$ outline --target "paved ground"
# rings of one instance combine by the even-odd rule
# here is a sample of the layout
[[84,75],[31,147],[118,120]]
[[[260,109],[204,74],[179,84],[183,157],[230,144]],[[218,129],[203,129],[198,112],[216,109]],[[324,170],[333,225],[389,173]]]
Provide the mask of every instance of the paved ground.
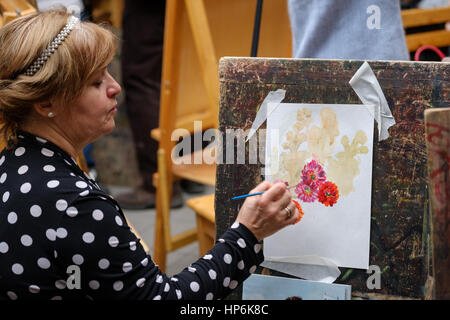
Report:
[[[148,209],[146,210],[124,210],[126,217],[150,248],[150,254],[152,255],[154,248],[155,209]],[[179,272],[190,264],[194,262],[199,258],[198,242],[193,243],[168,254],[167,261],[167,268],[166,273],[169,275],[173,275]],[[179,209],[173,209],[171,212],[171,225],[173,229],[171,231],[173,235],[196,226],[195,214],[189,207],[185,206]],[[126,187],[108,186],[113,196],[119,193],[131,189]],[[214,188],[208,186],[204,194],[209,194],[214,192]],[[194,195],[184,193],[183,195],[186,200]],[[195,196],[199,196],[197,193]]]

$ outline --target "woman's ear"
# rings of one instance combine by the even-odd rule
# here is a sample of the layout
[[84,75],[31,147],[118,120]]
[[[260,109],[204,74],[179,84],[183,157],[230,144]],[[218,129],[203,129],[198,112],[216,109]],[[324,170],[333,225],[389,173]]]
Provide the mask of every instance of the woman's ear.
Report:
[[35,112],[41,116],[47,118],[53,118],[55,115],[53,104],[49,101],[44,101],[46,102],[39,102],[34,104],[33,107]]

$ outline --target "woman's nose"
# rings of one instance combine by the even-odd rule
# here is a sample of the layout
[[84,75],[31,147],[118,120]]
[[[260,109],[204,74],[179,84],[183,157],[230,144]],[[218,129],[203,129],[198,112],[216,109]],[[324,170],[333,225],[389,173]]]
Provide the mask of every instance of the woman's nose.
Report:
[[118,95],[121,91],[121,89],[120,85],[116,82],[114,78],[111,77],[112,82],[108,88],[107,91],[108,97],[113,98]]

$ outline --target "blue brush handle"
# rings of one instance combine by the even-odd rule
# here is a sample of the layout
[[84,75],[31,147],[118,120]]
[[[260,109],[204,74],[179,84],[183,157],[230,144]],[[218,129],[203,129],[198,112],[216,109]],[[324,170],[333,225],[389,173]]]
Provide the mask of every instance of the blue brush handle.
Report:
[[238,196],[232,198],[231,200],[234,200],[248,197],[262,194],[265,193],[263,192],[265,191],[261,192],[249,194]]

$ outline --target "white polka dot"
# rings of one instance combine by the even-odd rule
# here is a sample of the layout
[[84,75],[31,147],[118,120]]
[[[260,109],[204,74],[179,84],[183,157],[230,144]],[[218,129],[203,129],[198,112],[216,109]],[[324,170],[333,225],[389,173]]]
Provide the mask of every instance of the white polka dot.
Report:
[[9,248],[8,244],[5,242],[0,242],[0,253],[4,253],[8,252]]
[[239,223],[238,222],[234,222],[231,227],[233,229],[235,229],[239,227]]
[[261,244],[256,244],[255,243],[254,248],[255,253],[259,253],[261,249]]
[[73,207],[68,207],[66,211],[66,214],[70,217],[75,217],[78,213],[78,212],[77,208]]
[[149,258],[145,258],[140,262],[144,267],[147,266],[149,260],[147,259]]
[[100,283],[99,282],[95,280],[91,280],[88,285],[89,285],[89,286],[92,290],[96,290],[99,289],[100,285]]
[[99,268],[105,270],[103,269],[107,269],[110,265],[110,263],[108,259],[104,258],[100,260],[99,260],[98,264]]
[[211,269],[208,271],[208,273],[209,275],[212,280],[215,280],[217,276],[217,275],[216,271],[215,271]]
[[131,241],[129,244],[130,250],[135,251],[136,249],[136,243],[135,241]]
[[26,165],[22,165],[18,170],[18,174],[21,175],[25,174],[28,170],[30,168]]
[[79,254],[75,254],[72,258],[73,263],[77,265],[79,265],[83,264],[84,260],[83,256]]
[[55,286],[56,288],[61,290],[64,289],[65,289],[66,285],[66,281],[64,280],[59,280],[55,281]]
[[228,264],[230,264],[232,261],[232,256],[229,254],[225,254],[223,258],[224,262]]
[[225,240],[223,238],[219,238],[218,241],[222,243],[225,243]]
[[170,286],[169,283],[166,283],[164,288],[164,292],[168,292],[170,290]]
[[113,236],[111,236],[108,240],[108,244],[112,247],[117,247],[119,243],[119,241],[117,237]]
[[209,292],[206,296],[206,300],[213,300],[214,295],[212,295],[214,294],[210,292],[210,294]]
[[24,269],[22,265],[18,263],[16,263],[12,265],[12,271],[14,274],[19,275],[23,273],[24,271]]
[[47,182],[47,187],[50,188],[57,188],[55,187],[59,186],[60,182],[57,180],[51,180]]
[[238,262],[237,266],[239,270],[243,270],[245,267],[244,261],[242,260]]
[[58,199],[56,203],[56,207],[58,211],[65,211],[67,209],[68,205],[67,201],[63,199]]
[[85,232],[82,236],[83,241],[88,244],[92,243],[95,239],[95,237],[93,233],[89,232]]
[[46,237],[51,241],[55,241],[56,239],[56,232],[55,230],[50,228],[46,230]]
[[123,224],[122,220],[118,215],[117,217],[116,215],[115,220],[117,224],[117,225],[122,226]]
[[156,280],[157,283],[162,283],[163,281],[163,277],[161,275],[157,275]]
[[115,291],[119,291],[123,289],[123,282],[121,281],[116,281],[115,283],[114,281],[113,288]]
[[210,254],[207,254],[202,258],[206,260],[210,260],[214,257]]
[[244,239],[240,238],[237,240],[237,244],[242,248],[245,248],[246,247],[246,243],[245,243]]
[[230,277],[225,277],[223,281],[223,285],[224,287],[228,287],[230,283],[230,279],[231,281]]
[[102,211],[98,209],[95,209],[92,214],[92,216],[95,220],[100,221],[103,219],[104,215]]
[[44,156],[51,157],[54,155],[54,152],[46,148],[42,148],[41,151],[41,152]]
[[7,191],[3,194],[2,199],[2,200],[4,203],[8,201],[10,195],[9,191]]
[[42,257],[37,260],[37,262],[38,266],[43,269],[49,269],[51,264],[49,260],[43,257]]
[[190,283],[190,287],[193,292],[198,292],[200,288],[199,284],[196,282],[194,281]]
[[4,154],[0,159],[0,166],[4,163],[5,159],[5,158]]
[[15,150],[14,154],[17,156],[22,156],[25,152],[26,151],[24,147],[19,147]]
[[27,246],[31,246],[33,242],[32,238],[28,235],[24,234],[26,235],[22,235],[20,240],[22,244],[22,245]]
[[229,288],[233,290],[234,289],[238,286],[239,282],[238,284],[238,281],[234,280],[232,280],[229,285]]
[[153,300],[161,300],[161,297],[162,296],[158,295],[154,297]]
[[189,271],[193,273],[196,272],[196,268],[189,266],[188,268],[188,272]]
[[34,217],[38,217],[42,214],[42,210],[40,206],[38,205],[33,205],[30,209],[30,214]]
[[20,188],[20,191],[23,193],[27,193],[31,190],[31,186],[32,187],[30,183],[27,182],[27,183],[22,184]]
[[49,172],[54,172],[56,170],[54,166],[50,165],[45,165],[43,168],[44,171]]
[[54,301],[58,300],[62,300],[62,297],[60,296],[55,296],[50,299],[51,300],[56,300]]
[[9,291],[8,290],[7,295],[11,300],[17,300],[18,298],[17,294],[11,291]]
[[40,291],[40,290],[39,286],[35,285],[30,285],[29,287],[29,291],[32,293],[39,293]]
[[16,213],[14,212],[10,212],[7,217],[7,221],[11,224],[13,224],[17,222],[18,217]]
[[77,181],[75,184],[78,188],[83,189],[87,187],[87,183],[83,181]]
[[6,171],[5,173],[3,173],[0,177],[0,183],[2,184],[6,181],[7,175]]
[[254,273],[256,270],[257,266],[255,265],[254,265],[249,269],[249,273]]
[[85,190],[79,193],[80,196],[85,196],[89,194],[89,190]]
[[132,264],[129,262],[125,262],[122,267],[123,272],[126,272],[124,273],[131,271],[132,269]]
[[180,290],[178,289],[175,290],[178,300],[179,299],[183,298],[182,297],[182,294]]
[[39,137],[36,136],[36,140],[42,143],[46,143],[48,141],[46,139]]
[[143,287],[146,281],[146,280],[145,278],[141,278],[136,281],[136,286],[139,287]]
[[66,229],[61,227],[56,230],[56,236],[61,239],[62,239],[66,237],[68,233]]

